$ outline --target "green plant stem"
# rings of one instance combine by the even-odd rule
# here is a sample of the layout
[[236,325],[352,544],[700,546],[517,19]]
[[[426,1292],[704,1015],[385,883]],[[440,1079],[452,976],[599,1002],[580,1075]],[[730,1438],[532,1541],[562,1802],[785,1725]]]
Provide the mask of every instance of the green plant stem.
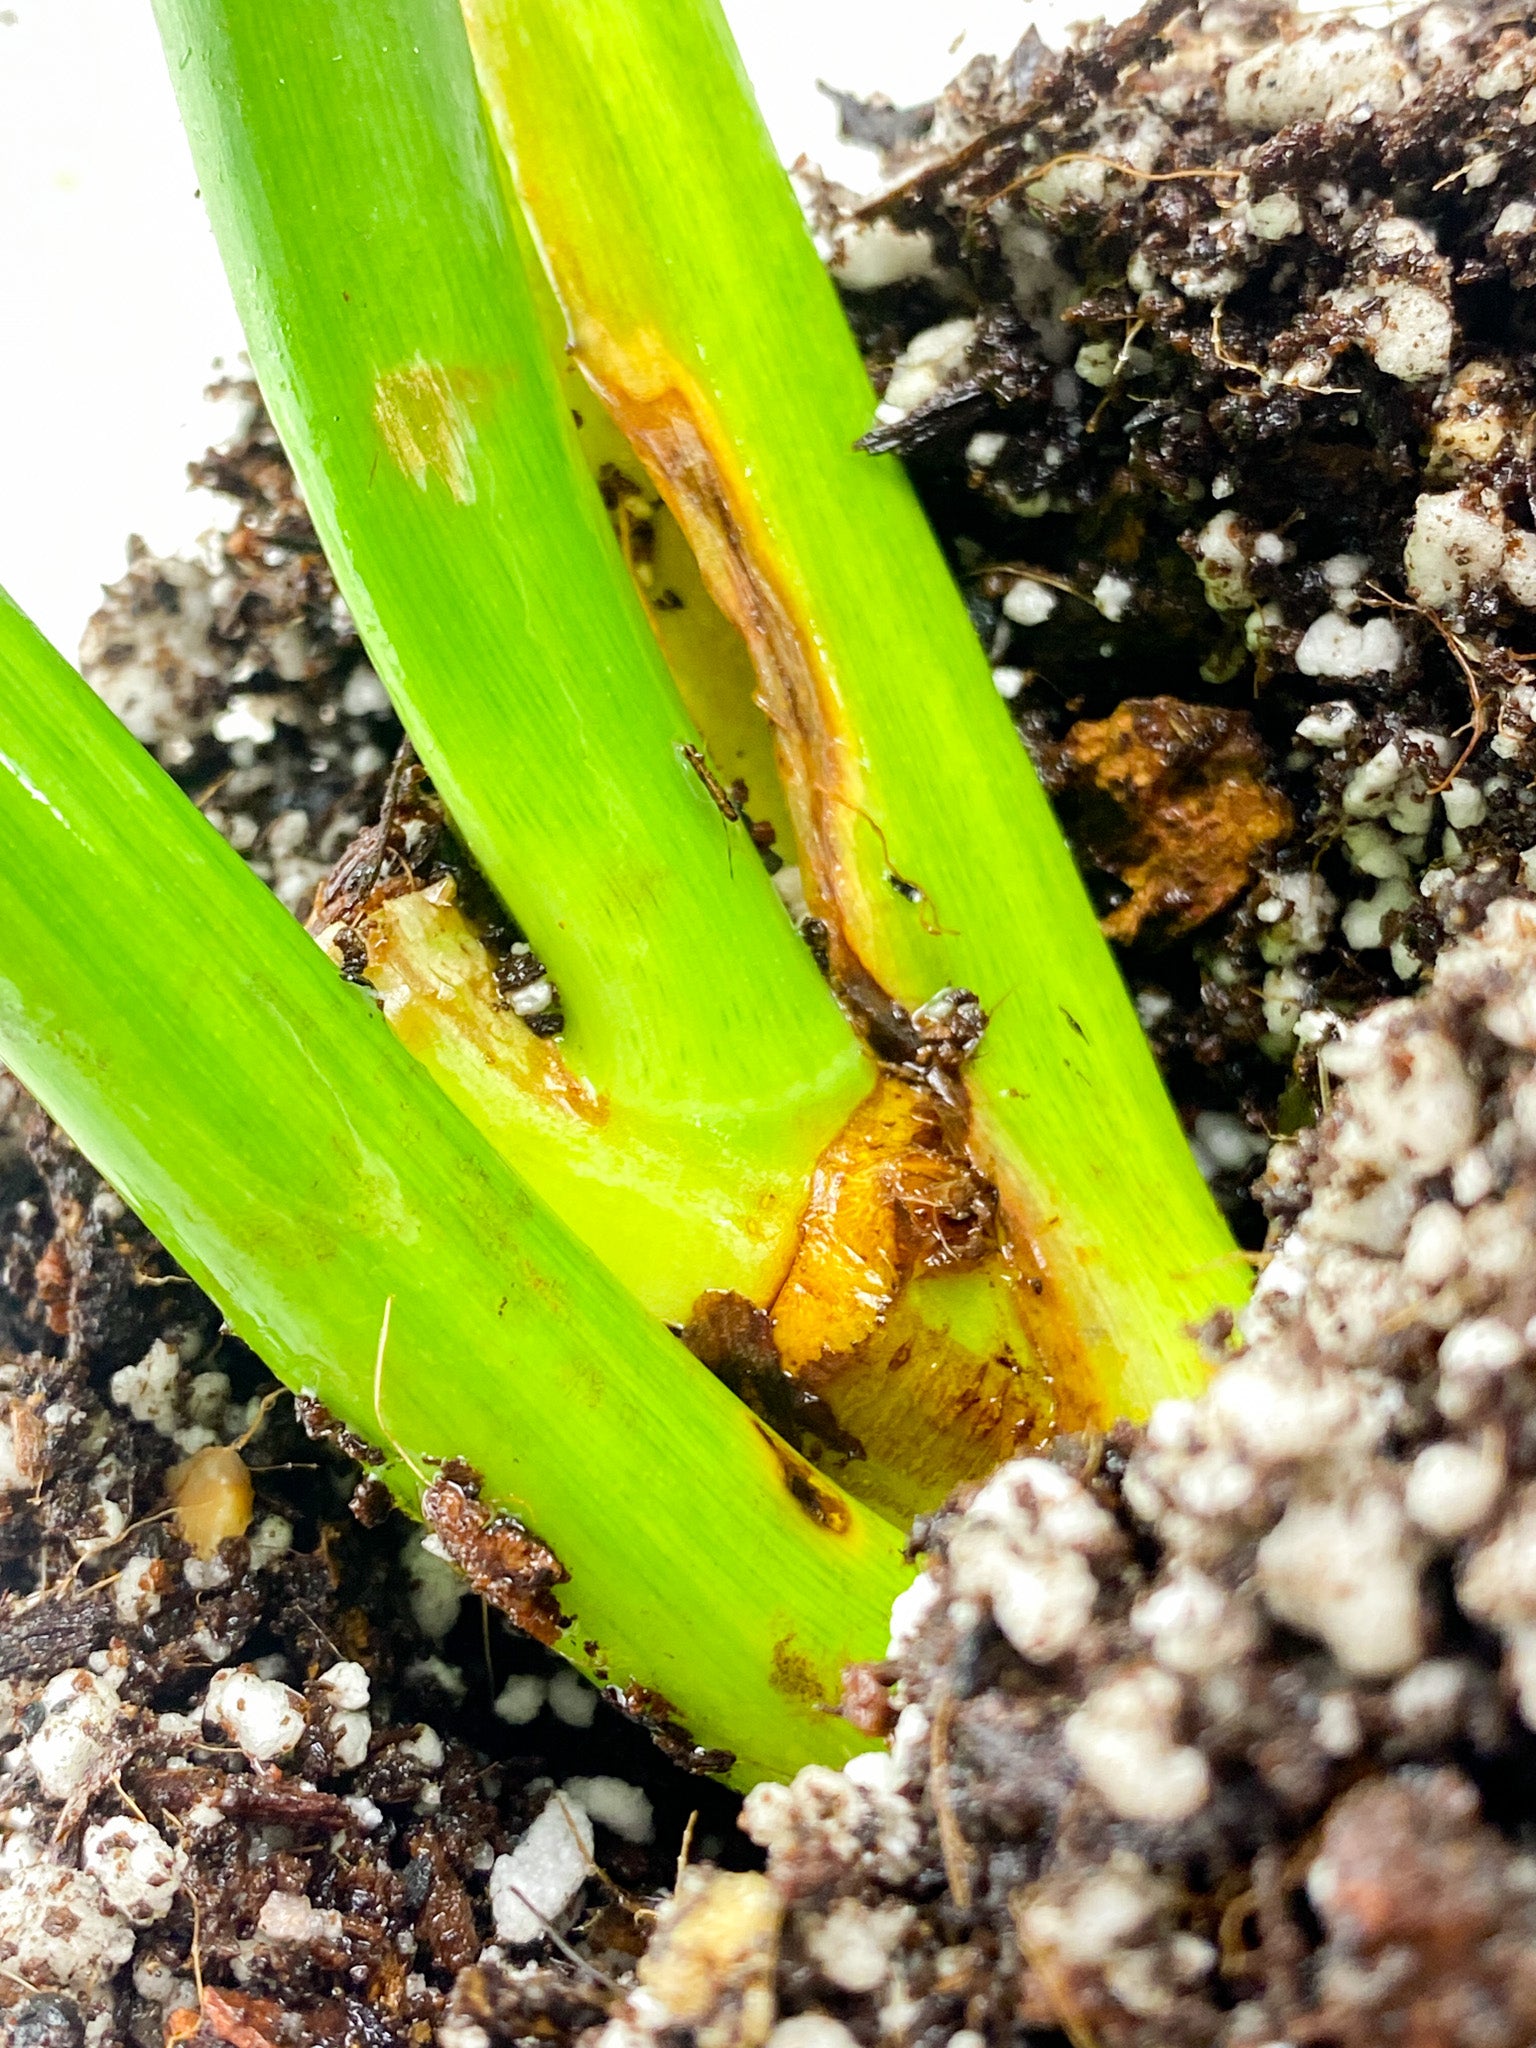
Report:
[[[391,1447],[390,1484],[414,1513],[435,1461],[462,1455],[484,1475],[486,1502],[519,1515],[570,1570],[556,1597],[573,1622],[558,1646],[592,1675],[665,1693],[696,1740],[734,1750],[736,1783],[846,1757],[860,1741],[827,1712],[844,1661],[881,1653],[890,1598],[907,1579],[895,1535],[806,1469],[631,1299],[457,1112],[388,1032],[367,994],[345,984],[277,902],[5,597],[0,598],[0,1053],[288,1386],[317,1396],[358,1434]],[[388,1341],[375,1377],[382,1320],[391,1300]]]
[[753,645],[760,700],[773,723],[813,902],[832,927],[834,967],[849,989],[871,980],[910,1011],[947,985],[973,988],[992,1018],[969,1078],[972,1146],[999,1185],[1029,1287],[1035,1341],[1091,1414],[1143,1414],[1154,1398],[1196,1385],[1204,1371],[1185,1323],[1246,1291],[1244,1267],[1195,1167],[1060,831],[1002,706],[948,570],[898,463],[854,452],[873,410],[864,370],[761,122],[716,0],[463,0],[479,76],[583,368],[673,505],[716,595]]
[[[810,1165],[869,1085],[869,1069],[739,826],[725,823],[683,751],[698,741],[624,568],[581,453],[525,266],[526,244],[478,98],[461,19],[447,0],[156,0],[156,10],[206,200],[262,387],[366,646],[470,851],[557,980],[568,1016],[563,1056],[594,1093],[605,1137],[573,1154],[548,1116],[487,1119],[527,1174],[659,1312],[681,1318],[704,1287],[737,1288],[761,1299],[784,1268]],[[623,1232],[585,1208],[584,1182],[633,1196]],[[625,1146],[638,1119],[645,1145]]]

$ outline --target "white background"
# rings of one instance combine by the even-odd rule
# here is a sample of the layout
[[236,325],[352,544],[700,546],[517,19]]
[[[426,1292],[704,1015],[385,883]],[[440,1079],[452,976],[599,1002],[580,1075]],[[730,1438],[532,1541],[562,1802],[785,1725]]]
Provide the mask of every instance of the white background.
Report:
[[[199,400],[216,358],[236,363],[241,338],[199,202],[147,0],[0,0],[0,581],[69,655],[102,582],[120,574],[125,536],[136,529],[161,550],[189,541],[208,520],[208,507],[187,499],[183,466],[217,427]],[[816,90],[817,77],[862,93],[881,88],[901,103],[929,96],[975,52],[1011,48],[1033,13],[1058,19],[1074,10],[1059,0],[1031,9],[1026,0],[724,0],[766,116],[786,161],[804,151],[848,183],[868,182],[870,159],[835,142],[835,111]]]

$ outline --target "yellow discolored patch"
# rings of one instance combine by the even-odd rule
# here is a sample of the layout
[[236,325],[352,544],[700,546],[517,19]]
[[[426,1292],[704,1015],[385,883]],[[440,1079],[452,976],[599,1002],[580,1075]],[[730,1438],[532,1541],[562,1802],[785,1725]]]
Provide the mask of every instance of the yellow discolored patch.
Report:
[[167,1489],[174,1506],[177,1531],[202,1560],[211,1560],[224,1540],[245,1535],[254,1510],[254,1491],[250,1472],[237,1448],[210,1444],[170,1470],[167,1476]]
[[816,1164],[796,1257],[773,1305],[773,1336],[781,1361],[790,1373],[808,1374],[822,1358],[851,1354],[876,1336],[908,1281],[920,1273],[975,1271],[998,1249],[995,1194],[964,1156],[955,1119],[928,1088],[888,1069]]
[[782,1364],[790,1373],[802,1373],[824,1355],[850,1353],[874,1334],[896,1297],[911,1261],[902,1242],[901,1199],[906,1195],[928,1205],[955,1179],[957,1167],[940,1149],[939,1120],[930,1095],[897,1076],[883,1072],[875,1088],[816,1163],[796,1257],[773,1305],[773,1336]]
[[584,457],[598,483],[638,595],[686,706],[725,782],[745,781],[751,818],[774,825],[780,855],[790,862],[796,858],[790,814],[780,786],[770,726],[754,702],[755,675],[749,650],[734,622],[726,617],[707,588],[689,540],[605,406],[595,401],[579,363],[567,357],[564,364],[565,384]]
[[477,436],[465,399],[448,368],[418,357],[414,362],[380,375],[375,385],[374,420],[395,465],[425,491],[429,474],[435,476],[461,505],[474,502],[477,488],[470,460]]
[[826,923],[835,977],[872,970],[879,957],[879,916],[868,901],[872,870],[859,854],[860,826],[868,837],[857,735],[851,731],[825,668],[825,654],[815,630],[778,572],[772,546],[739,463],[703,389],[654,331],[630,328],[621,339],[579,309],[574,316],[575,358],[650,476],[692,552],[705,590],[744,640],[756,676],[756,703],[772,729],[775,756],[810,909]]
[[901,1521],[935,1504],[961,1479],[977,1476],[1059,1424],[1056,1393],[1029,1339],[1020,1310],[1020,1290],[1028,1286],[999,1230],[992,1191],[961,1154],[951,1121],[928,1089],[888,1070],[817,1164],[794,1262],[772,1306],[772,1333],[782,1367],[827,1403],[840,1426],[863,1447],[863,1458],[829,1462],[846,1488]]
[[866,1460],[836,1470],[840,1483],[902,1524],[938,1504],[957,1482],[984,1477],[997,1463],[1038,1445],[1081,1419],[1035,1351],[1019,1311],[1018,1279],[1005,1252],[998,1248],[975,1272],[918,1274],[910,1280],[870,1340],[850,1357],[825,1359],[805,1377],[865,1449]]
[[600,1127],[610,1114],[607,1101],[566,1063],[555,1043],[536,1037],[524,1021],[498,1003],[491,957],[473,925],[455,904],[434,899],[428,890],[384,896],[372,903],[360,930],[367,947],[367,977],[382,999],[385,1015],[396,1035],[419,1057],[425,1057],[426,1041],[450,1028],[462,1042],[466,1057],[482,1062],[487,1076],[495,1074],[543,1104],[550,1112],[589,1127]]

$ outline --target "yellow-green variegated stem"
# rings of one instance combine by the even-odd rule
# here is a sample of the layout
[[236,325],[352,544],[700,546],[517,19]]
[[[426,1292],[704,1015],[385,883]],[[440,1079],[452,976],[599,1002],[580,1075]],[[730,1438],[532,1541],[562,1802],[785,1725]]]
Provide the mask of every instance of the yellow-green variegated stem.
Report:
[[478,99],[463,24],[450,0],[155,0],[158,17],[201,183],[263,389],[365,643],[463,837],[559,984],[567,1019],[557,1089],[525,1100],[503,1089],[492,1113],[464,1081],[483,1045],[439,1066],[444,1084],[651,1308],[680,1320],[704,1288],[732,1288],[764,1301],[785,1270],[811,1164],[870,1084],[869,1069],[739,825],[726,823],[687,754],[698,740],[629,581],[583,459],[525,262],[526,240]]
[[[859,1740],[833,1713],[842,1664],[883,1650],[890,1600],[908,1578],[895,1535],[798,1460],[637,1304],[449,1103],[388,1031],[367,994],[343,983],[295,923],[2,593],[0,600],[0,1053],[289,1387],[317,1396],[357,1434],[387,1448],[389,1482],[413,1513],[443,1460],[462,1457],[483,1476],[482,1508],[521,1517],[571,1574],[552,1594],[569,1620],[556,1647],[638,1706],[654,1693],[699,1744],[732,1750],[737,1784],[848,1756]],[[465,1528],[438,1519],[450,1552]]]
[[834,965],[848,984],[868,978],[911,1011],[947,985],[973,988],[992,1018],[969,1077],[972,1145],[1003,1193],[1040,1347],[1084,1412],[1142,1414],[1157,1396],[1190,1388],[1203,1371],[1186,1322],[1245,1292],[1244,1268],[1194,1165],[1057,824],[999,701],[951,578],[898,463],[854,452],[871,419],[872,394],[714,0],[463,0],[481,83],[583,368],[674,507],[715,593],[752,645],[760,699],[773,725],[813,902],[832,926]]

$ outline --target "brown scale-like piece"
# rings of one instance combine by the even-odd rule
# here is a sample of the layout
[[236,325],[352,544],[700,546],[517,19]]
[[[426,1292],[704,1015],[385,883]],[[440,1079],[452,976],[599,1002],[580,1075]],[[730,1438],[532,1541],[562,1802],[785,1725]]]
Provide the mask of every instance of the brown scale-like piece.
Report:
[[553,1644],[569,1625],[550,1589],[567,1581],[570,1575],[554,1553],[509,1512],[488,1510],[480,1501],[481,1479],[463,1459],[453,1459],[443,1466],[422,1495],[422,1517],[448,1556],[476,1592],[539,1642]]
[[1242,711],[1159,698],[1126,700],[1108,719],[1076,722],[1046,760],[1047,779],[1072,827],[1078,856],[1120,878],[1130,894],[1102,920],[1107,936],[1128,943],[1149,930],[1170,939],[1185,935],[1225,908],[1249,886],[1260,858],[1290,837],[1295,822],[1288,799],[1268,780],[1271,764],[1249,717]]

